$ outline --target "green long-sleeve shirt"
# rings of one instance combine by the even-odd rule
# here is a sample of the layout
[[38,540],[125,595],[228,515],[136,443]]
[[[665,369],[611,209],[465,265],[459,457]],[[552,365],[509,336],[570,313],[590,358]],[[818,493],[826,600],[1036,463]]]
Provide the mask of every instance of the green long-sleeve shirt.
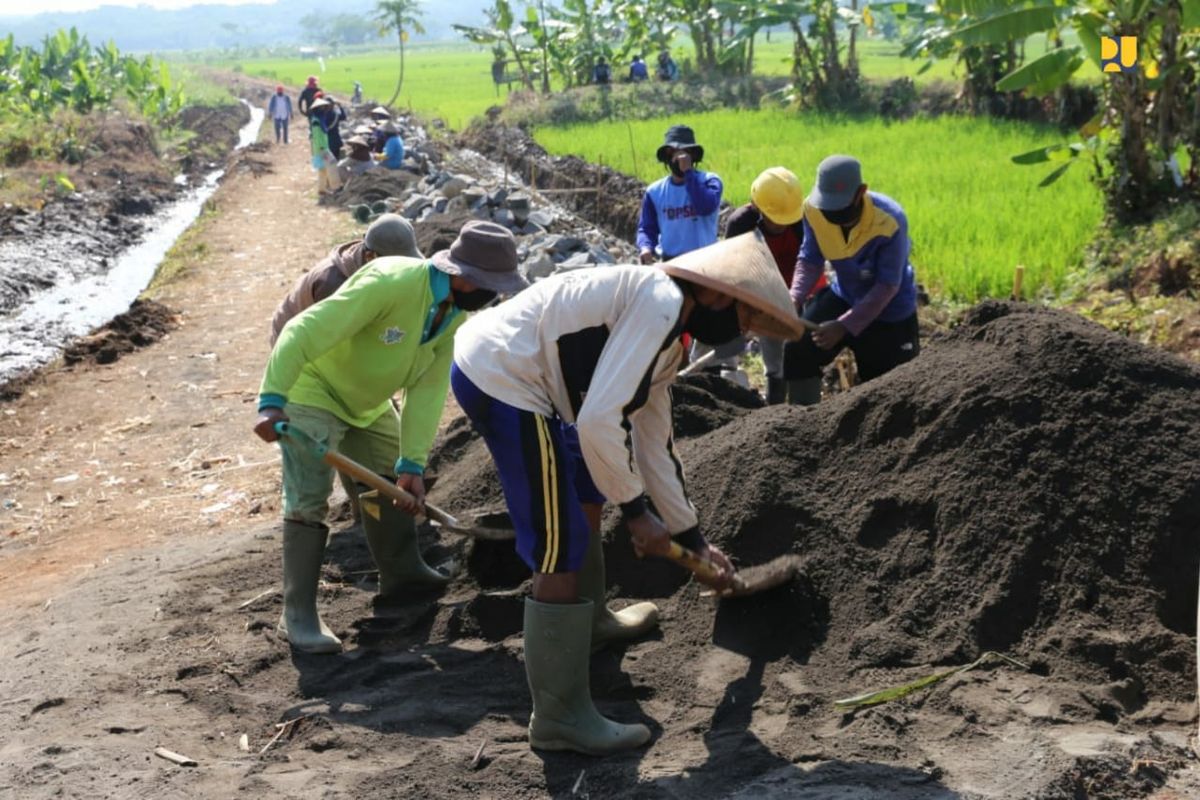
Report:
[[[283,407],[287,401],[325,409],[350,425],[366,427],[388,410],[392,395],[403,389],[399,471],[422,473],[440,420],[448,389],[454,334],[465,318],[450,301],[450,277],[422,260],[400,257],[377,258],[350,277],[336,293],[294,317],[282,330],[269,359],[261,385],[259,407]],[[439,305],[447,301],[448,310],[436,331],[431,329]]]

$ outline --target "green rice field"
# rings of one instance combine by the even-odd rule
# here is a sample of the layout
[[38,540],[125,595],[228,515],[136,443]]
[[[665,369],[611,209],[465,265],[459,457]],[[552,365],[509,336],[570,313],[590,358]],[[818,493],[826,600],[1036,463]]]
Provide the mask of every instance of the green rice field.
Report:
[[[1036,188],[1048,168],[1013,166],[1010,156],[1063,139],[1057,132],[1026,124],[949,117],[898,123],[775,110],[755,111],[732,110],[692,115],[687,120],[668,118],[538,129],[535,137],[553,154],[578,154],[649,181],[663,175],[652,156],[667,126],[675,121],[692,124],[708,152],[706,166],[723,177],[730,202],[745,203],[753,177],[766,166],[787,165],[808,185],[822,156],[846,152],[862,159],[868,184],[898,200],[908,212],[919,279],[939,297],[964,302],[1009,294],[1014,266],[1024,264],[1027,291],[1059,292],[1103,215],[1100,196],[1080,164],[1051,188]],[[501,102],[490,80],[490,52],[465,45],[417,45],[408,52],[406,84],[397,105],[427,117],[441,117],[452,129],[461,129],[492,105]],[[355,80],[362,81],[366,97],[385,101],[393,91],[397,62],[396,51],[376,51],[326,59],[324,72],[315,60],[265,59],[237,61],[244,73],[274,78],[297,92],[308,74],[318,74],[324,87],[346,98]],[[911,76],[917,80],[954,79],[951,64],[943,62],[918,77],[920,63],[898,56],[898,45],[868,40],[860,51],[864,74],[876,77]],[[788,42],[779,40],[757,45],[757,71],[785,74]]]
[[704,167],[722,176],[730,203],[746,203],[752,179],[764,168],[781,164],[794,171],[808,188],[821,158],[834,153],[847,153],[862,160],[865,180],[871,188],[895,198],[907,211],[913,243],[912,260],[921,282],[941,297],[961,301],[1009,295],[1015,265],[1025,265],[1025,285],[1029,291],[1061,291],[1102,216],[1101,196],[1079,166],[1052,186],[1040,190],[1036,185],[1049,168],[1013,166],[1009,156],[1060,140],[1058,135],[1032,125],[947,117],[897,123],[782,111],[728,111],[673,118],[538,129],[536,139],[553,154],[575,154],[651,181],[665,174],[653,156],[668,125],[678,122],[690,123],[707,152]]

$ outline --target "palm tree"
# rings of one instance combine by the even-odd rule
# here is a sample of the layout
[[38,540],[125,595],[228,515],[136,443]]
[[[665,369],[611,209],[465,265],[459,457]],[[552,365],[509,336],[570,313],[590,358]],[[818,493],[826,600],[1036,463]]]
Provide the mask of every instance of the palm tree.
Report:
[[425,31],[418,18],[424,13],[419,10],[420,0],[378,0],[375,9],[375,19],[380,22],[384,32],[395,31],[399,40],[400,65],[397,85],[393,95],[386,105],[392,106],[399,97],[404,80],[405,44],[410,31],[423,35]]

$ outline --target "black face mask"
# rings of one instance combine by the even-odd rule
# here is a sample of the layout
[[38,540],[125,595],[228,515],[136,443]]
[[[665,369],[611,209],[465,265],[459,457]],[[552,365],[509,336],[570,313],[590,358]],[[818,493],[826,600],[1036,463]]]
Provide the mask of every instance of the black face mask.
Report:
[[727,343],[741,334],[736,302],[723,310],[715,310],[699,303],[695,304],[683,329],[701,343],[711,346],[715,346]]
[[857,223],[861,216],[863,207],[863,203],[861,199],[854,202],[849,206],[843,209],[833,210],[822,210],[821,212],[827,221],[833,224],[841,226],[851,226]]
[[452,289],[454,305],[461,310],[470,312],[482,309],[497,297],[497,292],[486,289],[478,288],[469,292]]
[[675,160],[671,160],[668,164],[669,171],[677,178],[681,178],[685,175],[683,171]]

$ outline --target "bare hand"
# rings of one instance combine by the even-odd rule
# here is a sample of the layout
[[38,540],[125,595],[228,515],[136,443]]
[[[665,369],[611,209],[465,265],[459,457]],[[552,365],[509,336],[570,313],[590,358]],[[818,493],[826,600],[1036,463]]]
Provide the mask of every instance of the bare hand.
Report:
[[720,571],[717,580],[708,580],[697,575],[697,580],[711,587],[719,592],[731,587],[735,569],[731,561],[721,550],[710,544],[706,543],[705,547],[699,550],[696,554],[701,558],[706,559],[714,564]]
[[693,159],[689,152],[685,150],[681,150],[674,155],[672,160],[678,165],[680,172],[685,173],[693,168]]
[[834,320],[822,323],[816,331],[812,332],[812,338],[815,344],[822,350],[830,350],[839,344],[846,337],[847,329],[842,322]]
[[637,517],[627,521],[626,524],[630,532],[636,554],[641,558],[647,555],[656,556],[664,556],[669,552],[671,540],[669,533],[665,525],[656,515],[648,511]]
[[280,422],[287,422],[289,418],[281,408],[269,407],[261,410],[253,429],[255,434],[268,443],[278,441],[279,435],[275,429],[275,423]]
[[422,476],[409,473],[402,473],[396,480],[397,487],[406,492],[414,498],[414,502],[404,503],[398,499],[394,500],[394,505],[409,514],[415,516],[423,514],[426,491]]
[[644,265],[649,265],[655,263],[656,259],[656,254],[650,250],[642,250],[639,256],[640,263]]

